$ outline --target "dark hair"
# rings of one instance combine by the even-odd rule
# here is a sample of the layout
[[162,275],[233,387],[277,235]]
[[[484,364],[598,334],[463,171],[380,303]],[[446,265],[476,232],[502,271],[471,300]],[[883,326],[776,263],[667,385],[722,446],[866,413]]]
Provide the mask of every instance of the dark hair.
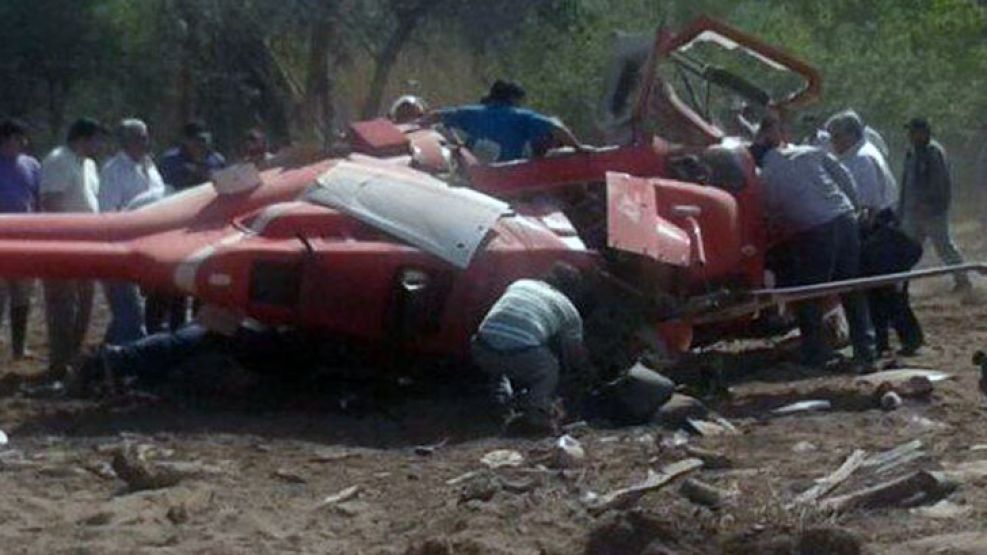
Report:
[[199,120],[191,121],[185,124],[182,129],[182,136],[187,139],[197,139],[209,134],[208,130],[203,122]]
[[20,136],[22,137],[27,135],[27,125],[21,120],[14,118],[5,118],[0,123],[0,141],[5,141],[10,138]]
[[525,89],[519,84],[513,81],[497,80],[492,85],[487,95],[482,99],[482,103],[487,104],[514,104],[524,99],[526,95]]
[[87,117],[82,117],[75,121],[70,127],[67,134],[67,142],[70,143],[82,139],[90,139],[96,137],[110,135],[109,130],[101,123],[97,120]]
[[581,271],[571,264],[564,262],[555,262],[548,272],[543,276],[543,281],[547,283],[570,299],[575,304],[580,304],[585,290],[584,283],[584,277]]

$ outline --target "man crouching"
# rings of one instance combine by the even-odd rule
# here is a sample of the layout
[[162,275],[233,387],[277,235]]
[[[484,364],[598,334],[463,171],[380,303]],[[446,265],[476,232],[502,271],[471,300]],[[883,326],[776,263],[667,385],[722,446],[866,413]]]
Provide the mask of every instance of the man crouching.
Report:
[[595,373],[583,344],[583,321],[576,306],[585,293],[584,277],[577,268],[562,262],[555,264],[542,280],[522,279],[511,284],[485,317],[472,340],[472,357],[477,366],[501,384],[501,392],[514,399],[513,407],[517,412],[508,416],[505,432],[509,435],[547,435],[556,431],[559,416],[556,398],[561,372],[591,375]]

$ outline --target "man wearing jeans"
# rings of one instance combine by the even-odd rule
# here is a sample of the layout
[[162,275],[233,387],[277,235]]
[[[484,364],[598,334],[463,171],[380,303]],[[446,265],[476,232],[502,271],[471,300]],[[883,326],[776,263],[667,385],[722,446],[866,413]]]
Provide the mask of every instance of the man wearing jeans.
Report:
[[579,270],[567,264],[557,263],[543,280],[524,279],[512,283],[484,319],[473,339],[472,354],[474,362],[493,379],[505,381],[507,391],[517,392],[515,405],[519,413],[507,422],[507,433],[519,435],[540,435],[552,433],[558,424],[554,412],[560,373],[593,372],[583,344],[583,320],[574,303],[582,296],[583,282]]
[[[788,238],[785,243],[786,262],[779,276],[783,286],[807,285],[860,277],[860,236],[855,212],[857,196],[852,177],[836,159],[816,147],[783,145],[780,121],[766,117],[750,150],[759,167],[764,185],[764,213],[771,219],[770,223]],[[842,296],[854,350],[854,362],[858,370],[870,369],[874,360],[874,334],[866,301],[861,292],[852,292]],[[822,331],[822,309],[817,301],[799,303],[797,314],[802,340],[802,358],[805,365],[824,366],[832,357],[831,349],[825,342]]]
[[[126,119],[121,122],[118,131],[119,152],[103,165],[100,180],[99,202],[101,213],[123,211],[138,195],[153,190],[164,191],[163,181],[154,163],[149,156],[150,139],[146,123],[137,119]],[[144,335],[143,312],[139,291],[136,285],[122,282],[106,282],[103,286],[111,310],[112,318],[105,337],[107,343],[118,345],[138,339]]]
[[[904,230],[909,236],[921,245],[929,238],[940,259],[948,265],[962,264],[964,260],[952,239],[949,218],[952,195],[952,181],[945,151],[941,145],[931,137],[932,130],[928,121],[922,118],[915,118],[907,124],[911,146],[906,155],[899,212]],[[956,291],[968,291],[973,287],[967,274],[955,274]]]

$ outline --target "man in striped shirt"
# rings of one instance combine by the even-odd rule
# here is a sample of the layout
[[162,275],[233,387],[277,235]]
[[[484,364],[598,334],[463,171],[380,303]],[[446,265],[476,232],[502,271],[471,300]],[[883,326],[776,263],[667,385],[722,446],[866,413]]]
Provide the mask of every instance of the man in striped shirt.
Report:
[[507,433],[527,435],[552,433],[556,426],[554,410],[561,372],[592,372],[592,367],[583,344],[583,320],[576,306],[583,296],[583,278],[579,270],[565,263],[557,263],[543,280],[523,279],[511,284],[489,312],[473,338],[472,351],[474,362],[486,373],[495,379],[506,380],[517,401],[518,414],[507,423]]

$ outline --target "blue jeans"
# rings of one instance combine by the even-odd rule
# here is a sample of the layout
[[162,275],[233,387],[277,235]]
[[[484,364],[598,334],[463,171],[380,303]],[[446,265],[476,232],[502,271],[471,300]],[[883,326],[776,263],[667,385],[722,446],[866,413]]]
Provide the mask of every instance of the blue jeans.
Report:
[[222,342],[224,338],[210,332],[203,326],[194,323],[182,327],[174,332],[164,332],[156,333],[107,351],[105,356],[109,365],[115,373],[121,376],[137,377],[144,383],[160,383],[166,380],[169,370],[186,360]]
[[143,324],[143,311],[140,294],[137,286],[126,282],[104,282],[103,287],[111,312],[111,321],[107,329],[104,341],[112,345],[122,345],[136,340],[146,335]]
[[[785,286],[808,285],[857,278],[860,274],[860,238],[857,222],[852,214],[844,214],[827,223],[801,233],[789,241],[786,247],[787,267],[779,276]],[[868,362],[874,359],[875,335],[865,295],[858,291],[845,294],[841,298],[848,322],[855,359]],[[797,317],[802,339],[802,356],[805,363],[813,365],[823,363],[832,356],[831,350],[824,340],[821,305],[818,301],[799,302]]]

